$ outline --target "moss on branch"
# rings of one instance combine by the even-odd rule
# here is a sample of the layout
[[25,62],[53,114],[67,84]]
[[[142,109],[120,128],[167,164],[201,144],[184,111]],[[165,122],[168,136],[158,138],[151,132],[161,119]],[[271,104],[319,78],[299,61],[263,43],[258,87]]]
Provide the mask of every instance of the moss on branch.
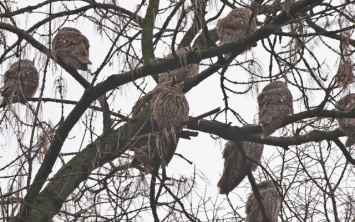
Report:
[[143,58],[145,62],[150,62],[155,60],[154,50],[153,43],[153,31],[155,23],[155,19],[157,15],[159,8],[159,0],[150,0],[149,3],[144,20],[142,31],[142,39],[141,43]]
[[50,221],[53,216],[58,213],[63,203],[74,190],[78,187],[80,183],[86,180],[92,171],[106,163],[113,160],[118,157],[128,149],[130,143],[134,137],[147,133],[151,131],[149,124],[146,124],[149,112],[148,109],[140,113],[137,117],[130,119],[127,123],[116,130],[108,132],[95,140],[94,142],[90,144],[60,169],[40,194],[35,198],[29,211],[28,216],[25,221]]

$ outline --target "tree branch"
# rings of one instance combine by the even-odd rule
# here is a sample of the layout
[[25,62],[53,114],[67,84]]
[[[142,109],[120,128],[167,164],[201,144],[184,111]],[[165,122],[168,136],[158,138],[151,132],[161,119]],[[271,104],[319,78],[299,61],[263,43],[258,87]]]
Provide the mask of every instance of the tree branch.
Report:
[[149,4],[146,13],[144,20],[142,31],[142,36],[141,45],[143,58],[145,62],[150,62],[155,60],[154,50],[153,43],[153,32],[155,21],[159,8],[159,0],[149,0]]

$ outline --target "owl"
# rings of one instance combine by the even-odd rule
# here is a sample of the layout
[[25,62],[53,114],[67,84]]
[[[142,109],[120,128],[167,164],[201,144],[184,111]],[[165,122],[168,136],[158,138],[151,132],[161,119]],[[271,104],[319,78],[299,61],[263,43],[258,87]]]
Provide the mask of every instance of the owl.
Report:
[[[340,130],[348,137],[345,143],[345,147],[349,147],[355,144],[355,118],[337,118],[337,119],[339,126],[339,130]],[[345,111],[349,112],[353,110],[355,107],[355,94],[353,93],[345,96],[338,101],[337,101],[335,105],[338,110],[341,111]]]
[[181,132],[182,128],[180,124],[188,120],[189,105],[180,85],[173,74],[169,81],[158,84],[154,91],[156,91],[151,104],[151,120],[154,126],[155,125],[157,130],[165,128],[174,127],[177,132]]
[[[267,180],[269,181],[264,181],[258,184],[257,186],[262,199],[263,204],[266,214],[267,218],[269,222],[277,222],[279,213],[281,208],[281,197],[275,185],[272,180]],[[246,215],[245,222],[263,222],[263,217],[261,212],[259,208],[259,205],[255,197],[254,193],[251,193],[248,198],[246,204],[245,209]]]
[[[182,131],[183,127],[181,124],[189,119],[188,115],[189,111],[189,107],[188,102],[182,90],[181,86],[173,75],[170,81],[164,82],[157,85],[155,94],[150,105],[151,115],[150,113],[150,118],[153,129],[157,130],[161,130],[160,140],[157,140],[163,142],[157,146],[158,153],[162,160],[162,166],[166,166],[170,161],[174,155],[177,143],[177,140],[175,140],[175,133]],[[171,135],[169,139],[165,134],[171,132],[172,132],[172,137]]]
[[66,27],[60,29],[56,35],[53,40],[52,46],[53,54],[55,60],[60,60],[72,68],[85,71],[88,70],[88,64],[92,64],[89,58],[89,47],[90,47],[88,39],[83,35],[82,35],[80,31],[74,28]]
[[38,87],[39,81],[39,74],[32,61],[26,59],[20,60],[12,64],[9,69],[5,72],[4,77],[4,85],[0,91],[3,98],[2,104],[4,105],[12,103],[18,103],[16,102],[26,103],[27,99],[32,98],[36,91]]
[[[250,9],[246,8],[235,8],[225,17],[221,19],[217,22],[216,28],[220,43],[219,44],[220,46],[237,41],[241,39],[247,35],[255,31],[257,27],[256,25],[256,21],[255,17],[251,18],[253,13]],[[231,54],[226,54],[229,55]]]
[[[181,131],[183,127],[180,125],[184,122],[188,120],[189,105],[180,85],[173,74],[169,81],[159,83],[152,92],[148,93],[139,100],[133,108],[132,112],[135,116],[139,111],[145,107],[149,107],[150,111],[150,121],[153,131],[160,131],[153,135],[155,138],[155,144],[150,144],[132,148],[131,150],[135,151],[135,155],[139,155],[134,159],[137,159],[144,164],[150,161],[148,160],[142,160],[142,158],[152,157],[155,152],[160,157],[162,166],[166,166],[171,161],[176,149],[178,140],[176,137],[176,133]],[[138,148],[140,152],[136,152]]]
[[[180,64],[183,66],[180,68],[175,69],[159,74],[159,83],[162,83],[170,80],[172,75],[174,75],[178,83],[180,83],[187,80],[191,78],[199,72],[199,65],[197,64],[190,64],[186,65],[186,57],[185,53],[187,52],[187,48],[178,48],[176,51],[176,55],[178,56]],[[169,59],[174,58],[173,54],[169,54],[164,58]]]
[[232,141],[228,141],[225,145],[223,153],[223,158],[225,159],[224,164],[224,170],[221,178],[218,183],[220,194],[227,194],[240,184],[246,176],[248,172],[248,170],[255,171],[260,163],[264,147],[263,144],[255,143],[247,141],[243,141],[242,144],[246,154],[246,156],[250,158],[246,160],[246,165],[243,165],[242,156],[236,144]]
[[264,87],[262,91],[257,98],[259,107],[259,121],[262,127],[262,131],[261,138],[266,138],[278,129],[281,125],[285,118],[293,112],[293,98],[291,93],[286,84],[280,81],[275,81],[270,83]]
[[336,75],[336,79],[335,79],[337,87],[338,86],[340,86],[345,87],[354,82],[355,80],[353,73],[353,66],[352,62],[350,58],[342,58],[339,65]]

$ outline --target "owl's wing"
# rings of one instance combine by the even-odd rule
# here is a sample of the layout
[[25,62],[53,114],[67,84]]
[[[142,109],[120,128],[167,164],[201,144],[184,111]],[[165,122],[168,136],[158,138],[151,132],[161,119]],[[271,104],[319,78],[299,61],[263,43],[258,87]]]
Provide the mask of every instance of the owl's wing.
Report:
[[352,93],[345,96],[338,101],[336,102],[335,106],[338,110],[345,111],[352,111],[355,107],[355,94],[353,93]]
[[263,199],[263,202],[267,217],[268,217],[269,221],[274,222],[272,221],[277,221],[278,215],[280,211],[281,203],[281,199],[280,195],[277,190],[275,186],[274,185],[272,186],[260,191],[260,193]]
[[[161,160],[161,166],[164,167],[168,165],[172,159],[175,153],[177,146],[179,138],[177,138],[173,128],[171,129],[164,129],[158,132],[155,143],[156,147],[156,150]],[[170,131],[172,130],[173,132]]]
[[[281,198],[275,186],[273,184],[270,186],[259,189],[259,192],[262,198],[262,200],[268,221],[272,222],[276,222],[277,220],[278,215],[280,211],[281,203]],[[248,198],[246,204],[246,212],[247,216],[245,222],[259,222],[263,221],[263,217],[259,207],[259,205],[255,197],[254,193],[251,193]]]
[[354,128],[355,130],[355,119],[353,118],[339,118],[338,120],[340,128],[342,129],[347,128]]
[[258,98],[257,98],[259,106],[260,107],[268,105],[284,105],[290,109],[292,110],[293,108],[293,98],[291,92],[286,88],[275,88],[263,92],[259,94]]
[[4,85],[1,89],[1,96],[5,98],[10,99],[19,89],[18,84],[15,82],[18,80],[12,79],[7,79],[7,80]]
[[338,120],[339,128],[348,138],[345,143],[345,146],[348,147],[349,147],[355,144],[355,119],[353,118],[340,118],[336,120]]
[[252,171],[255,171],[260,163],[261,159],[263,153],[264,145],[262,144],[246,141],[242,143],[244,144],[243,145],[244,149],[247,156],[248,157],[254,161],[249,160],[250,166]]
[[9,70],[5,72],[4,77],[4,86],[2,87],[1,94],[4,97],[10,97],[15,95],[15,94],[19,96],[28,98],[32,97],[34,93],[38,86],[38,72],[34,66],[30,65],[22,65],[19,67],[16,65],[10,68]]
[[337,85],[342,86],[346,86],[351,83],[354,82],[355,78],[353,74],[353,65],[350,59],[341,59],[336,75],[335,81]]
[[257,201],[255,197],[254,193],[251,193],[248,198],[245,207],[245,211],[246,215],[245,222],[262,222],[263,220],[263,218]]
[[62,31],[64,32],[59,32],[55,37],[53,41],[54,49],[56,55],[58,56],[64,61],[65,58],[69,57],[73,57],[77,59],[81,62],[85,64],[91,64],[91,61],[89,59],[89,42],[87,38],[85,36],[78,32],[68,31]]
[[153,98],[155,93],[154,91],[150,91],[139,99],[132,108],[132,116],[135,116],[146,107],[150,106],[150,104]]
[[217,25],[217,32],[219,37],[219,41],[220,41],[219,45],[223,45],[239,40],[243,35],[243,31],[234,26],[234,24],[226,17],[227,18],[220,19]]
[[219,189],[220,194],[227,194],[230,192],[241,183],[246,176],[247,174],[247,166],[243,166],[242,156],[236,145],[233,141],[228,141],[225,146],[223,153],[223,158],[225,159],[224,164],[224,168],[222,176],[217,185]]
[[258,96],[259,112],[259,121],[262,125],[263,129],[262,137],[264,138],[272,134],[282,123],[286,116],[290,115],[293,111],[293,100],[292,95],[288,89],[282,88],[275,88],[263,92]]
[[81,35],[81,34],[77,36],[78,41],[77,46],[78,47],[74,47],[74,51],[72,52],[73,56],[77,57],[80,62],[87,64],[92,64],[90,60],[89,59],[89,42],[87,38],[83,35]]
[[3,80],[6,85],[6,82],[9,81],[9,79],[18,79],[18,73],[22,71],[21,67],[17,66],[11,66],[10,69],[7,70],[4,75],[4,79]]

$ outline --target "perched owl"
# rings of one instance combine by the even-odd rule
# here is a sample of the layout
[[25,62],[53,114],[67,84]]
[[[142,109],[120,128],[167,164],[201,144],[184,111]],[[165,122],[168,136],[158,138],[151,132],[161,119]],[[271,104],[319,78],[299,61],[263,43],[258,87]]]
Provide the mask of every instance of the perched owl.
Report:
[[242,159],[242,155],[239,150],[236,144],[232,141],[228,141],[225,145],[223,153],[223,158],[225,159],[224,166],[224,170],[221,178],[218,183],[219,190],[221,194],[227,194],[240,184],[246,176],[248,172],[248,170],[255,171],[260,163],[261,158],[263,151],[264,146],[262,144],[245,141],[242,142],[242,144],[246,154],[251,160],[247,159],[246,161],[246,165],[243,165]]
[[255,17],[251,18],[253,13],[250,9],[246,8],[235,8],[225,17],[221,19],[217,22],[216,28],[220,43],[219,44],[220,46],[237,41],[249,34],[255,31],[257,27],[256,25],[256,21]]
[[[183,66],[180,68],[175,69],[159,74],[159,83],[165,82],[170,80],[173,75],[175,76],[178,83],[180,83],[189,79],[195,75],[198,74],[199,70],[199,65],[197,64],[190,64],[186,65],[186,57],[185,53],[187,52],[187,48],[180,48],[176,50],[176,55],[178,56],[180,64]],[[173,58],[173,54],[169,54],[164,58],[169,59]]]
[[[177,141],[175,138],[175,133],[180,132],[184,128],[180,125],[184,122],[188,120],[189,106],[186,98],[179,83],[173,75],[170,81],[164,82],[157,85],[155,94],[150,105],[151,112],[150,119],[154,130],[161,130],[160,142],[162,142],[161,144],[157,144],[157,149],[158,153],[162,160],[162,166],[166,166],[172,158],[175,152]],[[172,132],[172,134],[169,139],[165,134]]]
[[55,60],[60,60],[70,67],[80,70],[86,71],[88,68],[88,64],[92,64],[89,58],[89,47],[90,47],[88,39],[83,35],[82,35],[80,31],[74,28],[65,27],[60,29],[55,37],[54,37],[52,45],[53,55]]
[[[355,118],[337,118],[338,124],[339,124],[339,128],[348,138],[345,143],[345,147],[349,147],[355,144]],[[355,94],[353,93],[347,95],[339,100],[335,105],[337,109],[341,111],[345,111],[349,112],[355,109]]]
[[177,132],[182,131],[181,123],[188,120],[189,105],[183,92],[181,86],[175,77],[176,76],[172,76],[169,81],[158,84],[155,90],[155,94],[153,97],[151,105],[151,120],[153,124],[157,126],[157,130],[165,128],[174,127]]
[[278,129],[285,118],[293,112],[293,98],[291,93],[286,84],[280,81],[275,81],[265,86],[262,91],[259,95],[257,99],[258,99],[259,111],[259,121],[262,127],[262,131],[261,138],[266,138]]
[[352,62],[350,58],[342,58],[339,65],[336,75],[336,85],[339,86],[345,87],[354,82],[355,80],[355,78],[353,74],[353,66]]
[[25,102],[34,95],[38,87],[39,81],[39,74],[32,61],[25,59],[24,60],[20,60],[12,64],[9,69],[5,72],[4,77],[4,85],[1,89],[1,95],[3,98],[2,105],[19,102],[23,103]]
[[[155,145],[150,144],[132,148],[131,150],[135,151],[135,155],[140,155],[135,158],[144,164],[150,161],[148,160],[142,160],[142,158],[150,157],[155,153],[160,157],[162,166],[166,166],[171,160],[175,152],[178,140],[176,137],[176,133],[181,131],[183,127],[181,125],[183,122],[188,120],[189,105],[180,85],[174,75],[170,80],[166,82],[159,83],[153,91],[149,92],[139,100],[133,108],[132,112],[135,116],[139,111],[148,106],[150,109],[150,122],[154,131],[160,131],[151,136],[155,137]],[[139,152],[136,151],[140,148]]]
[[[272,180],[262,182],[257,185],[259,192],[262,198],[263,205],[266,213],[267,218],[269,222],[277,222],[279,213],[281,208],[281,197],[275,185]],[[245,209],[246,215],[245,222],[263,222],[262,214],[259,208],[259,205],[255,197],[254,193],[251,193],[248,198],[246,204]]]

